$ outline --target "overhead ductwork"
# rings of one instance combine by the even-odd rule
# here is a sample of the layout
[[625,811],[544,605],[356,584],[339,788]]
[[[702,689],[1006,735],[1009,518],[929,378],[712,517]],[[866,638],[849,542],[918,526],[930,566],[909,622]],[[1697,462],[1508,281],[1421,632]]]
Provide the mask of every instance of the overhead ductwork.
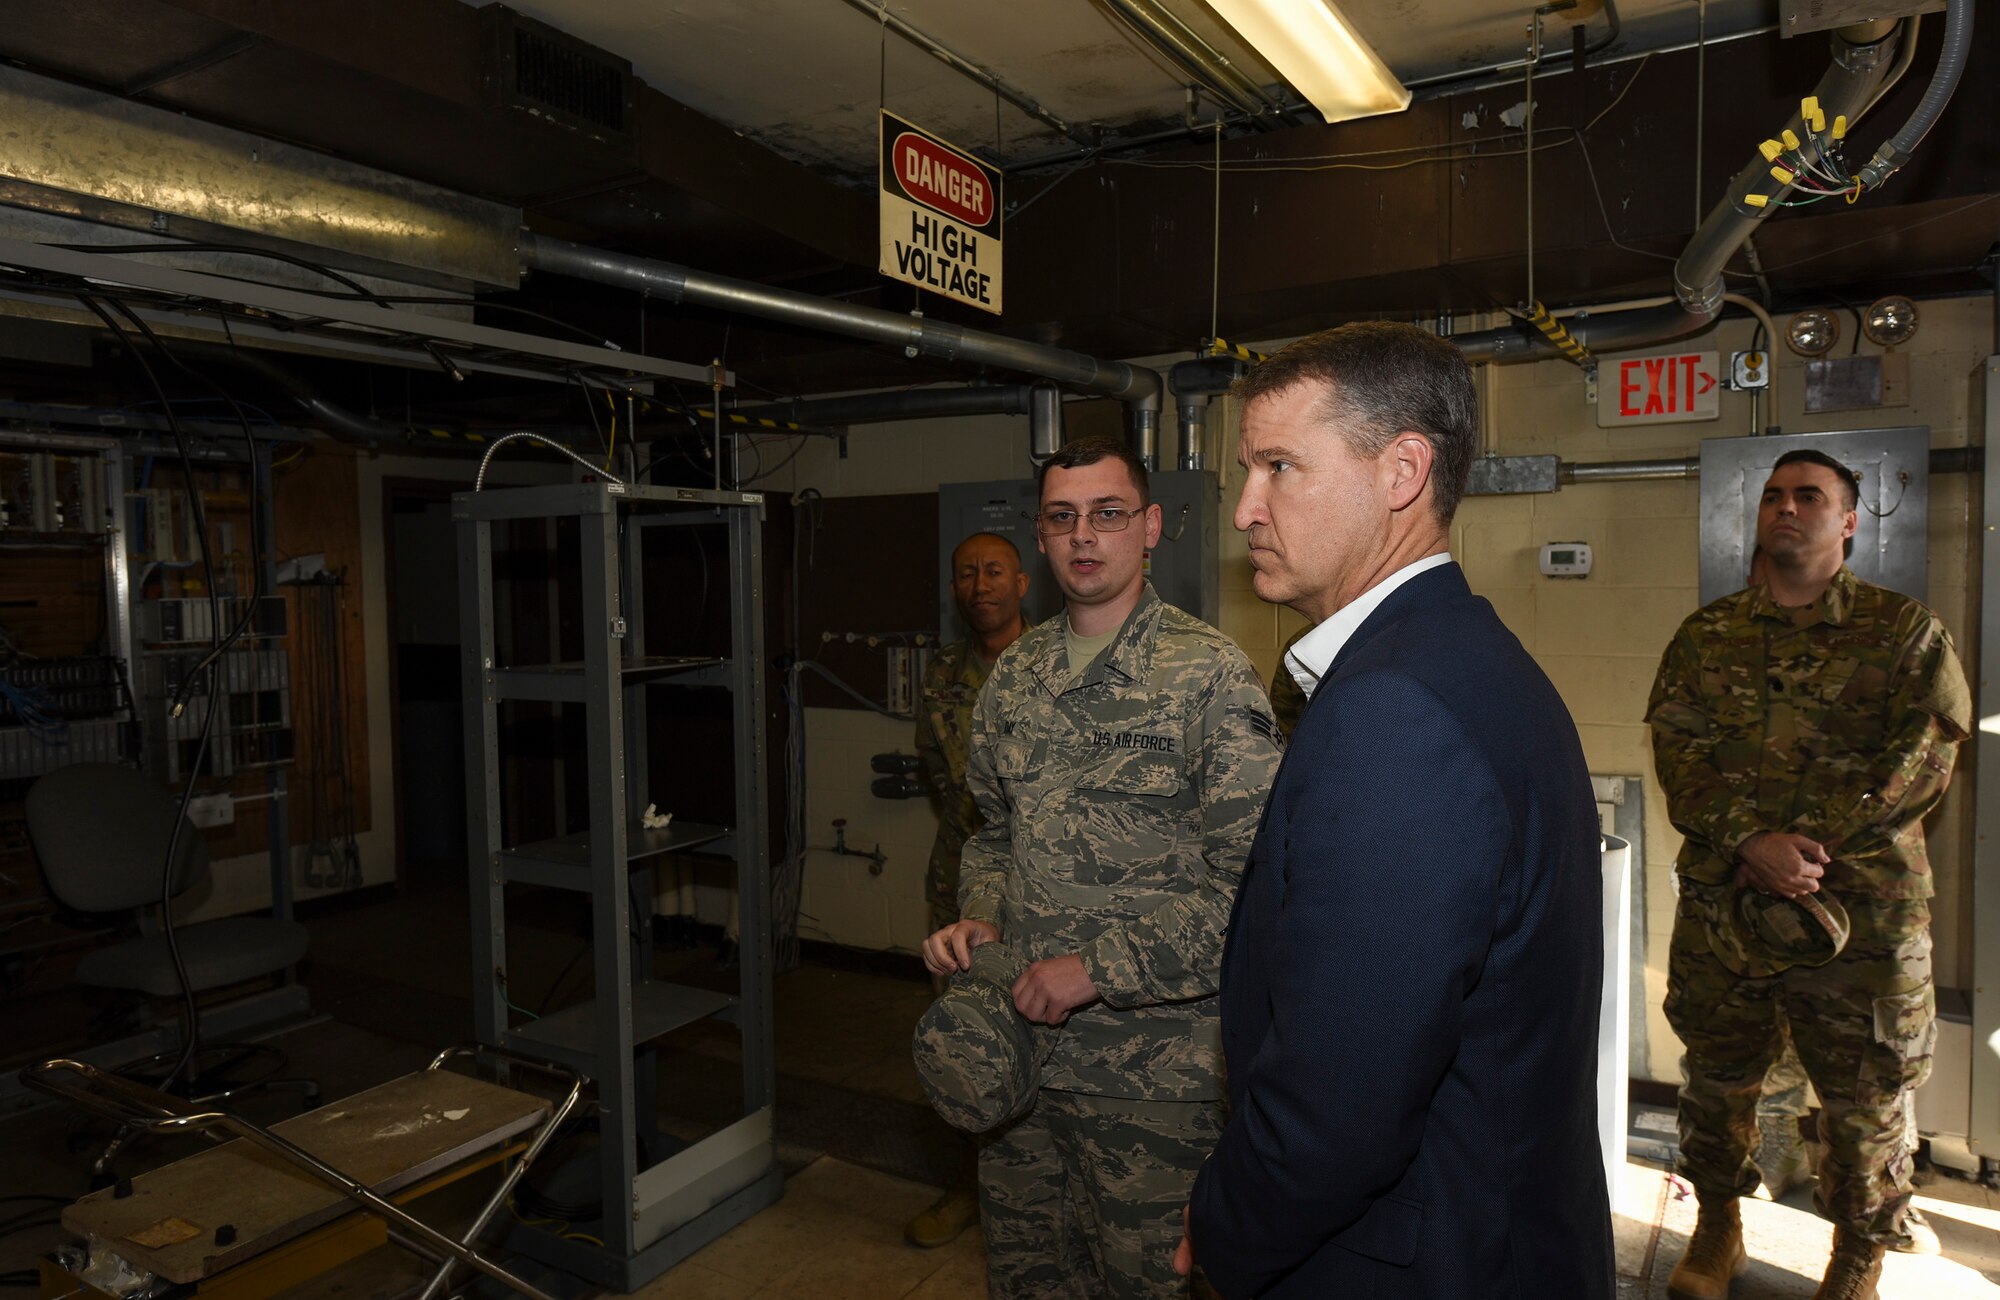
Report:
[[1207,410],[1211,396],[1224,392],[1248,370],[1248,363],[1233,356],[1212,356],[1178,362],[1169,371],[1169,387],[1175,398],[1180,449],[1181,469],[1208,469],[1205,445]]
[[804,328],[903,348],[908,355],[971,362],[1038,376],[1078,393],[1116,398],[1130,410],[1135,447],[1157,442],[1163,387],[1160,374],[1146,367],[1099,358],[943,322],[862,306],[700,271],[672,263],[587,247],[523,231],[521,245],[523,268],[629,289],[674,305],[694,305],[769,319]]

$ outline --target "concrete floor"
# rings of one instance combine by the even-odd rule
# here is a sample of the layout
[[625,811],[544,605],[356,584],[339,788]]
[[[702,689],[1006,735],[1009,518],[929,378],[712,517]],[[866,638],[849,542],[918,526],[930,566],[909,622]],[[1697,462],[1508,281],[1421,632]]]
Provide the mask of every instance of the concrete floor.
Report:
[[[811,963],[778,979],[776,990],[779,1156],[788,1176],[785,1198],[637,1292],[680,1300],[738,1300],[742,1297],[975,1297],[983,1294],[983,1250],[976,1230],[936,1252],[915,1250],[901,1241],[903,1222],[930,1202],[953,1167],[954,1138],[923,1103],[908,1052],[908,1032],[930,996],[912,961],[908,978]],[[315,918],[306,980],[321,1020],[280,1036],[296,1072],[319,1076],[330,1100],[420,1066],[437,1046],[468,1035],[468,942],[463,900],[447,895],[396,898]],[[1943,1258],[1889,1257],[1882,1300],[2000,1300],[2000,1196],[1966,1181],[1928,1174],[1919,1201],[1946,1246]],[[1626,1169],[1616,1217],[1620,1300],[1664,1300],[1666,1279],[1694,1222],[1694,1205],[1659,1166],[1635,1160]],[[1736,1285],[1735,1300],[1803,1300],[1814,1291],[1831,1236],[1802,1191],[1782,1203],[1752,1202],[1744,1214],[1753,1267]],[[72,1120],[46,1108],[0,1120],[0,1196],[82,1193],[86,1159],[65,1149]],[[691,1137],[705,1128],[734,1080],[734,1032],[696,1026],[667,1042],[689,1087],[668,1102],[667,1129]],[[510,948],[513,1000],[534,1008],[550,995],[558,1006],[588,990],[556,986],[580,941],[575,919],[546,911]],[[684,983],[728,982],[707,949],[660,954],[660,973]],[[0,1235],[0,1275],[23,1266],[61,1239],[59,1228]],[[126,1172],[163,1162],[178,1152],[159,1148],[136,1154]],[[0,1220],[31,1204],[0,1202]],[[288,1104],[277,1100],[267,1119],[282,1118]]]

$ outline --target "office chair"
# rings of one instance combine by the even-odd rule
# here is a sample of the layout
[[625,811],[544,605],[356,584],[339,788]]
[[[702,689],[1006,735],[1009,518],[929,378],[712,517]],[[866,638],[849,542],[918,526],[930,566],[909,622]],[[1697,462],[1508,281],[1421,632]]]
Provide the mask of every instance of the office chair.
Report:
[[[91,952],[80,961],[76,974],[82,985],[179,1000],[181,991],[166,938],[156,917],[165,852],[179,811],[173,793],[135,769],[115,764],[88,763],[66,766],[40,777],[24,799],[29,836],[52,896],[71,911],[133,923],[139,936]],[[233,917],[176,927],[176,937],[191,988],[196,995],[287,969],[304,957],[308,932],[296,922],[257,917]],[[253,1054],[272,1054],[283,1069],[283,1055],[264,1045],[224,1048],[224,1061],[199,1070],[192,1061],[185,1087],[191,1101],[207,1105],[262,1090],[303,1093],[308,1106],[317,1101],[319,1087],[312,1080],[267,1078],[235,1086],[214,1087],[216,1076]],[[190,825],[181,831],[172,893],[177,897],[206,878],[209,862],[202,833]],[[163,1074],[180,1053],[174,1051],[123,1065],[119,1071],[141,1078]],[[134,1131],[122,1128],[92,1167],[99,1179]],[[182,1042],[197,1034],[181,1004]]]

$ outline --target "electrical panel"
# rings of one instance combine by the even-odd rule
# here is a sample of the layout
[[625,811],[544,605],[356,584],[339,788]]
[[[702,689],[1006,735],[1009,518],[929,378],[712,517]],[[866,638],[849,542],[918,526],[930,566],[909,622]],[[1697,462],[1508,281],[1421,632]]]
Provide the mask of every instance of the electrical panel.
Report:
[[0,536],[17,540],[33,537],[93,536],[108,533],[112,522],[107,506],[104,458],[96,454],[0,449]]
[[1762,488],[1779,456],[1794,450],[1813,449],[1830,455],[1858,475],[1857,532],[1850,542],[1846,563],[1858,577],[1920,599],[1928,599],[1928,490],[1930,431],[1925,425],[1861,430],[1703,440],[1700,450],[1700,599],[1704,604],[1747,586]]
[[[209,673],[195,671],[207,651],[199,648],[148,652],[144,660],[144,694],[150,703],[149,738],[167,780],[178,783],[189,773],[209,709],[219,709],[201,772],[205,776],[226,777],[241,770],[287,763],[293,759],[294,741],[289,657],[282,649],[260,647],[229,651],[218,663],[214,679],[217,695],[209,695]],[[173,700],[180,698],[185,706],[179,717],[172,716]]]
[[[217,603],[223,622],[219,632],[214,625],[210,601],[205,595],[146,599],[137,606],[137,623],[140,640],[149,644],[211,643],[219,636],[225,636],[242,617],[247,600],[235,597],[218,598]],[[245,633],[246,637],[283,637],[286,632],[286,604],[281,596],[266,596],[258,599],[252,623]]]
[[75,762],[122,762],[132,755],[136,739],[121,662],[113,658],[93,656],[19,661],[0,671],[0,781],[31,778]]

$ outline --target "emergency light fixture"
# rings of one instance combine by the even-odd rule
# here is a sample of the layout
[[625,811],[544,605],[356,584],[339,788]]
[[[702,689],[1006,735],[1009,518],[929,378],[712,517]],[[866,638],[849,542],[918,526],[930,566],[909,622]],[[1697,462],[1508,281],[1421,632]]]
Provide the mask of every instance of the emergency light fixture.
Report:
[[1362,38],[1332,0],[1208,0],[1214,10],[1330,123],[1401,111],[1409,106],[1411,94]]

